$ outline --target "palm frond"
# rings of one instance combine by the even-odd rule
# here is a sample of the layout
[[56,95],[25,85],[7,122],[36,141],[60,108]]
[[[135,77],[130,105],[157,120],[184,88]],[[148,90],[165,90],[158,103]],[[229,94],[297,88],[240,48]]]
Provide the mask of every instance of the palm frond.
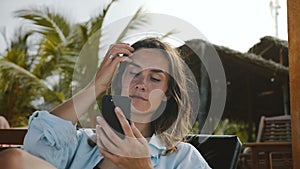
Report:
[[14,35],[12,39],[8,40],[7,41],[8,46],[7,47],[6,53],[4,57],[5,59],[9,60],[14,63],[24,68],[29,67],[30,59],[31,59],[27,54],[29,48],[28,43],[28,39],[33,33],[32,31],[28,31],[24,32],[22,26],[14,31]]
[[174,29],[170,31],[163,35],[161,38],[162,39],[168,38],[168,37],[177,33],[180,33]]
[[[67,46],[68,44],[58,44],[56,45],[47,40],[47,38],[45,38],[41,41],[40,45],[40,49],[38,53],[35,57],[33,64],[33,69],[32,70],[33,74],[34,74],[40,78],[44,79],[49,76],[51,76],[54,70],[64,69],[64,67],[69,68],[71,75],[80,49]],[[72,44],[75,45],[77,44]],[[67,66],[62,66],[65,65]]]
[[92,75],[96,72],[93,71],[98,68],[99,58],[98,56],[100,43],[100,38],[102,35],[101,29],[103,25],[104,20],[112,4],[118,0],[112,0],[106,7],[102,9],[101,13],[95,17],[93,17],[86,23],[85,24],[86,29],[87,27],[87,32],[88,38],[86,42],[87,45],[84,46],[80,52],[82,57],[81,56],[79,61],[81,64],[82,70],[85,70],[84,74],[88,75],[87,76],[83,76],[81,80],[81,82],[85,82],[90,80]]
[[0,33],[2,36],[7,47],[8,46],[9,46],[7,35],[6,30],[6,28],[4,27],[0,29]]
[[75,51],[74,55],[78,55],[78,54],[86,42],[87,42],[88,38],[88,27],[87,29],[86,25],[80,24],[76,24],[74,27],[74,28],[70,34],[67,38],[67,43],[65,45],[66,48],[73,49],[69,51]]
[[117,42],[121,42],[124,37],[125,37],[127,32],[130,30],[132,30],[138,28],[138,27],[143,25],[143,24],[147,23],[147,19],[146,15],[143,15],[142,12],[142,8],[143,7],[139,8],[135,14],[131,19],[127,25],[123,30],[119,36],[117,40]]
[[50,103],[59,103],[63,101],[62,98],[59,93],[57,93],[50,88],[50,85],[47,85],[46,81],[40,79],[36,76],[28,71],[17,65],[4,59],[1,59],[0,62],[0,79],[6,81],[5,86],[1,86],[1,89],[3,89],[2,93],[13,87],[12,85],[16,84],[16,82],[21,85],[19,89],[12,89],[15,90],[24,90],[28,92],[26,95],[31,98],[29,100],[33,100],[39,97],[44,97],[46,102],[47,100],[49,104]]
[[11,79],[15,79],[22,80],[26,86],[35,86],[36,88],[37,89],[50,90],[47,85],[43,82],[43,80],[36,77],[36,76],[25,69],[17,65],[16,64],[5,59],[1,59],[0,62],[0,70],[2,73],[2,75],[5,75],[11,78]]
[[6,114],[11,123],[15,126],[23,126],[27,124],[27,119],[30,114],[36,109],[34,101],[39,100],[41,97],[49,105],[55,105],[62,102],[61,98],[60,98],[58,93],[51,91],[43,80],[39,79],[35,76],[23,68],[5,59],[1,59],[0,62],[0,96],[0,101],[3,105],[0,105],[0,110]]
[[63,16],[60,15],[49,10],[49,8],[46,8],[42,9],[27,9],[19,10],[15,11],[15,15],[18,17],[31,21],[34,25],[39,26],[39,27],[40,28],[35,31],[43,34],[53,41],[53,43],[57,43],[64,42],[66,41],[66,37],[69,35],[70,31],[70,25]]
[[[89,33],[89,37],[93,36],[94,34],[95,33],[101,31],[102,26],[106,15],[110,8],[113,3],[117,1],[118,0],[112,0],[104,9],[103,7],[102,13],[101,13],[97,16],[92,18],[88,21],[87,25],[89,25],[90,29]],[[101,35],[101,33],[98,34],[100,35],[99,38]]]

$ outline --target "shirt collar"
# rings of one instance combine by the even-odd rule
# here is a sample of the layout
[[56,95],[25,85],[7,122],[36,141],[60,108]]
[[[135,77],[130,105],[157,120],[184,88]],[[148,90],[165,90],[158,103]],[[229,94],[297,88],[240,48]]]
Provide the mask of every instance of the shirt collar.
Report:
[[156,155],[165,153],[166,149],[165,145],[163,144],[159,138],[159,137],[154,134],[153,134],[149,141],[149,143],[148,143],[151,155],[152,156],[156,156]]

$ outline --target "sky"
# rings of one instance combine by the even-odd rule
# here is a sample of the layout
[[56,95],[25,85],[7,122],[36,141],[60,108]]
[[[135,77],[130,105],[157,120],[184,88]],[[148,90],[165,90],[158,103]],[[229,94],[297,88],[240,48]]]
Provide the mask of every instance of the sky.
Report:
[[[153,13],[169,15],[183,20],[198,29],[205,37],[209,41],[214,44],[227,47],[242,52],[247,52],[254,44],[259,42],[261,37],[268,36],[276,36],[275,31],[275,17],[273,17],[270,5],[271,1],[274,5],[276,1],[279,3],[277,22],[278,38],[283,40],[287,40],[287,19],[286,0],[202,0],[119,0],[112,7],[108,16],[109,18],[106,24],[109,24],[126,16],[132,16],[138,8],[142,6],[145,11]],[[13,17],[13,11],[20,9],[27,9],[30,7],[48,6],[67,17],[74,22],[82,22],[87,20],[92,16],[96,16],[102,8],[109,0],[25,0],[1,0],[0,5],[0,31],[6,30],[6,36],[10,37],[14,29],[20,25],[20,19]],[[6,47],[3,36],[0,36],[0,52],[4,51]]]

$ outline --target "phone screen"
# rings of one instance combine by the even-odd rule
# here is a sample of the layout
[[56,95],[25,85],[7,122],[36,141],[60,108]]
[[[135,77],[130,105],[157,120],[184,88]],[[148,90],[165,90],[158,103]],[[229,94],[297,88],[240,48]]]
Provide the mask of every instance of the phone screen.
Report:
[[124,138],[124,133],[120,123],[116,115],[114,110],[116,106],[120,107],[127,119],[130,119],[131,104],[131,100],[129,97],[116,95],[104,95],[102,98],[102,115],[103,117],[110,126],[114,129],[116,133],[119,137]]

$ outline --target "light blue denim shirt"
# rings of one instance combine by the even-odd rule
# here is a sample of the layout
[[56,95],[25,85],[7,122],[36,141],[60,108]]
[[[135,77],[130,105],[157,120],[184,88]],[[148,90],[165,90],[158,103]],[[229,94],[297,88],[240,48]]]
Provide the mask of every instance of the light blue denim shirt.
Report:
[[[103,158],[97,146],[91,147],[87,142],[89,137],[86,131],[82,129],[77,130],[75,126],[71,122],[55,116],[46,111],[37,111],[30,117],[28,131],[24,141],[24,149],[30,153],[46,160],[59,169],[93,169]],[[198,151],[198,150],[188,143],[181,142],[177,147],[177,151],[169,155],[165,156],[162,154],[165,152],[166,148],[157,136],[153,135],[148,144],[151,154],[151,160],[152,164],[155,169],[208,169],[210,168],[207,163]]]

